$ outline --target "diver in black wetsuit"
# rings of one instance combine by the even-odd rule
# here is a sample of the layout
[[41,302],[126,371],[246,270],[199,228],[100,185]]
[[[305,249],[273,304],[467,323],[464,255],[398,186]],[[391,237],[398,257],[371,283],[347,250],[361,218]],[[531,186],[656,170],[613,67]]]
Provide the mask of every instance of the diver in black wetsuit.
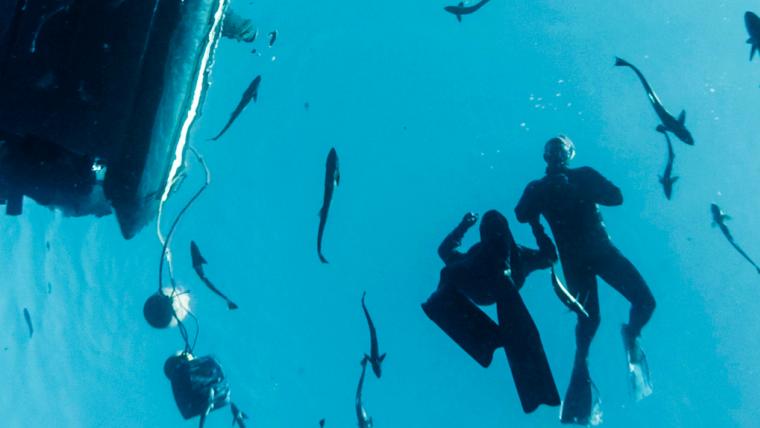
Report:
[[[466,214],[460,224],[447,236],[438,249],[439,255],[446,264],[441,273],[438,289],[423,306],[426,313],[439,327],[484,367],[490,365],[494,350],[504,346],[523,409],[527,414],[533,411],[541,404],[555,406],[560,404],[559,395],[545,355],[538,331],[518,291],[523,284],[528,273],[536,269],[550,267],[550,261],[546,254],[516,245],[505,217],[496,211],[489,211],[483,215],[480,226],[481,241],[473,246],[464,254],[457,250],[465,233],[477,220],[477,215],[470,213]],[[498,325],[475,305],[490,305],[497,304]]]
[[[575,148],[571,140],[563,135],[547,141],[543,157],[547,163],[546,176],[528,184],[515,210],[518,221],[531,224],[535,231],[540,227],[539,216],[544,215],[555,237],[569,291],[586,307],[589,317],[579,316],[576,331],[577,348],[573,373],[560,417],[563,423],[588,424],[592,415],[591,381],[587,365],[590,344],[600,323],[599,303],[596,276],[600,277],[612,286],[631,303],[629,323],[622,327],[623,338],[629,361],[629,369],[637,397],[642,398],[651,393],[646,365],[646,359],[637,342],[642,329],[649,320],[655,308],[654,297],[641,275],[629,260],[615,247],[606,231],[598,205],[613,206],[621,205],[623,201],[622,193],[618,188],[592,168],[586,167],[571,169],[568,164],[575,154]],[[537,236],[539,244],[549,253],[555,250],[546,243],[549,238]]]

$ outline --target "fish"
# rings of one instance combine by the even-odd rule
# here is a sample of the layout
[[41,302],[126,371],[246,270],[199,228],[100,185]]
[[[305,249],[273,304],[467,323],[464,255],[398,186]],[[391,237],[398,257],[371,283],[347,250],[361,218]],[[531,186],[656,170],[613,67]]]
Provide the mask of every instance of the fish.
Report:
[[656,130],[663,133],[668,132],[672,133],[683,142],[689,145],[695,145],[693,137],[690,132],[685,126],[686,114],[685,110],[682,110],[677,119],[666,110],[661,101],[638,68],[623,59],[616,57],[615,66],[622,67],[629,67],[634,71],[640,80],[657,115],[661,122],[661,124],[657,126]]
[[368,324],[371,342],[371,348],[370,355],[365,355],[365,359],[368,360],[371,365],[373,371],[377,378],[381,378],[381,365],[387,355],[385,353],[380,356],[379,352],[377,336],[375,327],[365,304],[366,291],[364,292],[361,301],[363,310]]
[[584,307],[578,300],[577,298],[572,295],[562,283],[556,273],[554,265],[551,266],[551,277],[553,290],[562,303],[566,305],[571,311],[589,318],[589,314]]
[[366,370],[367,363],[368,361],[366,357],[361,360],[362,370],[357,389],[355,402],[355,406],[358,423],[359,428],[373,428],[373,420],[368,414],[362,403],[362,394],[363,386]]
[[208,262],[203,258],[197,245],[194,241],[191,241],[191,252],[192,266],[196,273],[209,289],[226,301],[229,309],[231,310],[238,309],[238,305],[233,302],[214,286],[213,284],[206,276],[202,266]]
[[323,204],[319,212],[320,221],[318,230],[317,245],[318,254],[319,258],[322,263],[329,263],[322,253],[322,244],[323,236],[331,201],[335,188],[340,182],[340,175],[339,162],[336,150],[332,147],[326,160],[326,173],[325,178]]
[[231,409],[233,416],[233,422],[232,427],[236,424],[241,428],[246,428],[244,421],[248,419],[248,415],[242,411],[233,403],[231,403]]
[[752,61],[756,53],[760,53],[760,17],[751,11],[747,11],[744,16],[745,20],[745,25],[748,33],[750,37],[747,39],[746,43],[751,45],[750,52],[750,61]]
[[662,184],[665,195],[668,200],[670,200],[672,195],[673,184],[680,178],[677,176],[672,176],[672,172],[675,156],[671,141],[667,133],[662,132],[666,139],[668,150],[668,158],[665,170],[662,176],[659,177],[659,182]]
[[760,268],[746,253],[736,242],[726,224],[726,221],[731,219],[717,204],[713,203],[711,205],[711,211],[713,220],[712,227],[718,226],[722,233],[733,247],[757,270],[758,274],[760,274]]
[[324,428],[325,424],[325,419],[323,418],[322,420],[321,418],[319,422],[320,428]]
[[257,102],[258,91],[261,80],[261,75],[257,75],[249,85],[242,95],[240,100],[234,111],[232,112],[228,121],[224,127],[215,137],[211,138],[212,141],[216,141],[230,128],[232,124],[251,101]]
[[33,334],[34,331],[30,313],[28,309],[24,307],[23,312],[24,318],[27,325],[29,334],[29,338],[32,338]]
[[271,47],[273,46],[277,39],[278,34],[278,30],[274,30],[269,33],[269,41],[268,46]]
[[459,23],[462,21],[462,15],[472,14],[481,8],[491,0],[481,0],[473,6],[465,6],[463,1],[459,3],[455,6],[445,6],[444,10],[455,15]]

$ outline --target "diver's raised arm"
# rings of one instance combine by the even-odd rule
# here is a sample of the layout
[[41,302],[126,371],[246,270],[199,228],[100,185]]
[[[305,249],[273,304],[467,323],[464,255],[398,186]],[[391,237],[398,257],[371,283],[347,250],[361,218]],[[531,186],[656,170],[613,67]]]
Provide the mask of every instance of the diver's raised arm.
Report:
[[531,223],[538,220],[540,215],[540,208],[538,202],[538,189],[540,185],[539,180],[531,182],[527,185],[515,209],[515,214],[519,223]]
[[438,251],[438,255],[447,265],[452,259],[462,254],[456,250],[460,245],[466,231],[477,222],[478,217],[476,213],[468,212],[463,218],[453,231],[449,233],[439,246]]
[[607,206],[617,206],[623,204],[623,196],[620,188],[615,185],[591,167],[585,167],[578,170],[583,172],[583,178],[585,182],[585,190],[595,203]]

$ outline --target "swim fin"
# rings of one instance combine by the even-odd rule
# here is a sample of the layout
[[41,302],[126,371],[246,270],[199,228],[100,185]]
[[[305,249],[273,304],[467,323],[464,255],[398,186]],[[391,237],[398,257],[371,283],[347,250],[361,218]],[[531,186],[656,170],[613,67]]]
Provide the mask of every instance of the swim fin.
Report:
[[422,308],[426,315],[446,334],[483,367],[487,367],[491,364],[494,352],[502,343],[499,327],[492,319],[467,298],[456,291],[439,291],[433,293],[426,302],[422,304]]
[[652,394],[653,390],[650,378],[650,374],[647,359],[636,338],[631,336],[628,332],[627,325],[623,325],[621,331],[623,338],[624,346],[626,353],[630,385],[632,394],[636,401],[640,401]]
[[524,413],[530,413],[534,411],[542,404],[553,406],[559,406],[561,401],[541,340],[538,330],[523,301],[515,288],[510,288],[510,292],[505,300],[497,303],[497,311],[502,338],[506,355]]
[[577,356],[570,382],[560,412],[560,421],[564,424],[575,424],[589,426],[595,426],[602,423],[602,419],[601,402],[598,391],[592,381],[588,369],[587,363],[585,359],[579,360]]

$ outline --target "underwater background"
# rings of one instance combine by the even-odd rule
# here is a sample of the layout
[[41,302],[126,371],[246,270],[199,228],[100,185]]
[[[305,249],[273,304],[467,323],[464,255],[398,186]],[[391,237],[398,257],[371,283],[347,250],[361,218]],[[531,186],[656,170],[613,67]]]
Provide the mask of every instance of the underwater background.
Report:
[[[522,413],[503,352],[498,352],[490,369],[482,369],[426,318],[419,306],[435,288],[442,263],[435,254],[438,244],[467,211],[499,210],[507,215],[518,243],[535,247],[529,228],[516,222],[512,211],[527,182],[543,175],[542,143],[560,132],[572,137],[578,150],[574,166],[591,165],[623,189],[624,206],[601,209],[613,240],[640,270],[658,301],[657,311],[641,337],[652,373],[655,394],[636,404],[628,391],[626,364],[619,329],[627,319],[629,303],[601,282],[602,325],[591,348],[590,373],[601,393],[605,427],[755,427],[760,416],[760,334],[760,278],[711,225],[709,203],[716,202],[734,218],[728,225],[748,254],[760,257],[758,184],[760,64],[749,62],[743,16],[757,2],[696,0],[618,2],[494,0],[459,23],[442,9],[453,2],[323,2],[258,0],[232,2],[236,10],[259,26],[258,55],[247,44],[221,40],[203,113],[192,132],[192,144],[205,156],[213,183],[179,225],[173,244],[177,280],[191,292],[191,305],[201,324],[196,354],[217,356],[231,383],[233,401],[249,414],[252,427],[316,427],[323,417],[328,428],[355,426],[354,399],[362,355],[369,350],[369,338],[360,300],[363,290],[378,331],[381,352],[387,352],[382,379],[367,375],[363,402],[377,427],[547,427],[559,425],[557,408],[542,407],[531,416]],[[176,329],[154,330],[142,319],[142,304],[156,289],[161,248],[152,225],[131,241],[123,241],[114,217],[69,219],[27,201],[25,215],[0,220],[0,270],[4,281],[0,312],[1,425],[12,427],[193,427],[198,420],[182,421],[162,369],[166,358],[183,347]],[[573,358],[575,317],[554,297],[546,270],[531,275],[521,293],[537,324],[561,394],[566,390]],[[666,145],[640,83],[630,70],[612,67],[617,55],[639,66],[672,114],[684,109],[697,145],[690,147],[675,140],[677,184],[668,202],[657,179],[665,167]],[[331,207],[323,247],[330,264],[322,265],[316,255],[317,214],[322,201],[325,159],[331,146],[339,152],[342,178]],[[196,240],[209,264],[205,271],[241,308],[232,312],[197,279],[190,265],[189,240]],[[261,73],[260,95],[220,141],[207,141],[222,127],[249,81]],[[187,179],[166,206],[168,220],[203,181],[202,169],[190,161]],[[211,413],[206,427],[229,426],[231,415],[225,410]],[[35,330],[30,340],[22,310],[28,307]],[[263,36],[277,28],[278,41],[269,49]],[[474,242],[475,231],[465,238],[465,247]]]

